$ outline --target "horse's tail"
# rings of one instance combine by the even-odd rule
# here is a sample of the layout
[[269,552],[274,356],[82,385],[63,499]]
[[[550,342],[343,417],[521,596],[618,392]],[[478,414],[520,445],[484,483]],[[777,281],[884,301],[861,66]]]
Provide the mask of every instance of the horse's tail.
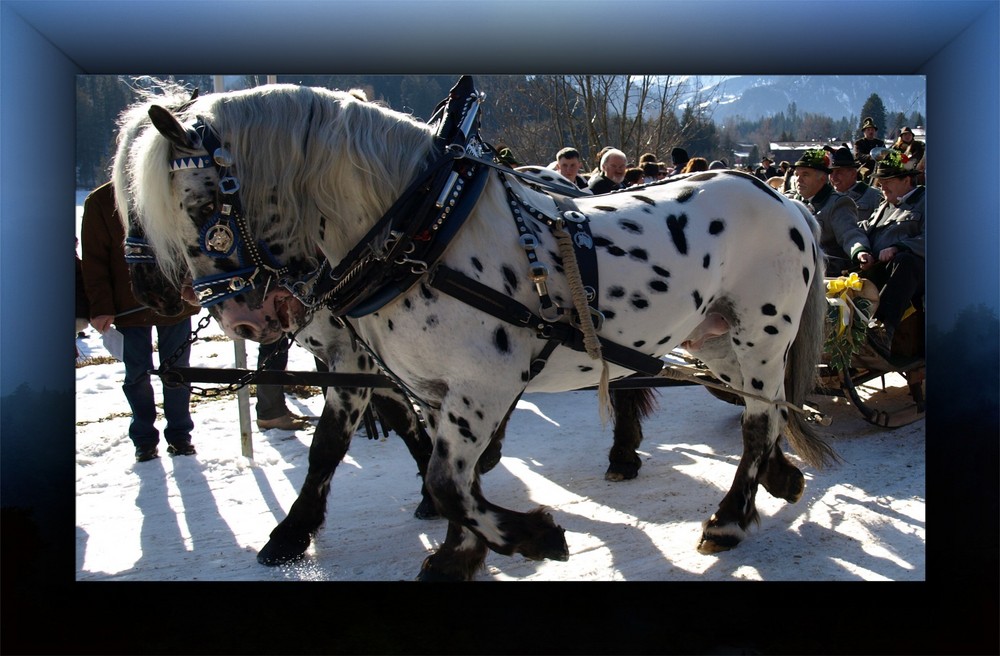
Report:
[[[823,254],[818,252],[816,269],[800,321],[798,332],[792,344],[786,369],[785,384],[786,401],[801,407],[809,393],[815,390],[817,379],[817,366],[820,361],[825,335],[825,320],[827,311],[826,290],[822,274]],[[840,461],[839,455],[823,439],[801,413],[792,411],[785,426],[785,435],[792,447],[807,462],[818,469]],[[802,210],[815,229],[815,220],[803,206]]]

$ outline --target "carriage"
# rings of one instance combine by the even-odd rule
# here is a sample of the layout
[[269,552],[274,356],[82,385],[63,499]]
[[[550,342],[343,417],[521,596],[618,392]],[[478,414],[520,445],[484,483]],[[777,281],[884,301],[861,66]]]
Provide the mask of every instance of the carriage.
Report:
[[[663,357],[680,347],[698,361],[696,377],[738,393],[744,406],[743,455],[731,487],[703,528],[698,551],[713,553],[734,548],[758,518],[754,498],[758,487],[791,503],[802,497],[806,479],[778,445],[782,436],[808,465],[824,467],[838,456],[816,431],[802,402],[812,390],[823,341],[827,305],[816,221],[807,209],[752,177],[730,170],[684,175],[623,193],[572,199],[502,167],[478,133],[479,94],[464,76],[427,125],[351,94],[287,86],[224,94],[165,107],[151,102],[126,116],[114,169],[118,208],[147,233],[159,269],[191,300],[207,307],[228,336],[268,343],[304,328],[338,373],[385,376],[398,408],[419,408],[430,451],[423,480],[449,525],[444,544],[424,561],[419,579],[470,579],[488,551],[561,560],[569,556],[563,530],[543,508],[522,514],[488,502],[478,484],[480,459],[523,391],[554,392],[595,386],[604,409],[614,390],[638,384],[632,373],[667,380]],[[300,558],[323,519],[331,477],[378,386],[332,388],[310,452],[310,470],[298,499],[257,557],[265,565]]]
[[[870,281],[855,277],[827,280],[835,288],[830,294],[830,314],[828,318],[828,346],[818,370],[819,382],[818,393],[847,399],[867,422],[885,428],[898,428],[923,418],[925,413],[924,381],[926,372],[923,298],[916,299],[905,315],[893,339],[892,350],[888,359],[875,351],[865,339],[864,326],[878,301],[878,293]],[[852,304],[867,301],[869,309],[858,317],[853,315],[856,310],[846,303],[837,302],[846,296],[852,298]],[[847,353],[838,352],[838,342],[842,343],[849,338],[854,343]],[[854,288],[844,289],[845,283],[854,284]],[[838,326],[848,324],[841,333]],[[890,378],[895,380],[894,386],[886,381]],[[850,332],[850,338],[843,337]]]

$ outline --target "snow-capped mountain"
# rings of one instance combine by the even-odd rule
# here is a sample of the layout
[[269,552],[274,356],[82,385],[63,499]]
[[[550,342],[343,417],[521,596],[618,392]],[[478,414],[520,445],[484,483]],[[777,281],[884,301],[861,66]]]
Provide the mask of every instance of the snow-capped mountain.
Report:
[[798,115],[809,113],[825,115],[835,119],[858,117],[864,104],[872,93],[877,93],[885,106],[887,114],[920,112],[926,116],[926,79],[922,76],[870,76],[809,75],[803,76],[738,76],[687,78],[691,87],[690,100],[707,103],[713,119],[718,123],[735,116],[751,120],[783,112],[787,113],[792,102]]

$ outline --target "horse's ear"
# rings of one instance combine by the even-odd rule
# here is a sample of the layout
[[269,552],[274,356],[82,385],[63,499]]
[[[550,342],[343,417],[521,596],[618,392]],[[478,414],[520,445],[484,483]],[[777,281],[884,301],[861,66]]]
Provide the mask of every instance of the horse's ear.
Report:
[[200,145],[200,140],[194,132],[186,129],[170,111],[160,105],[152,105],[148,111],[149,116],[153,125],[161,134],[178,147],[190,150],[196,150]]

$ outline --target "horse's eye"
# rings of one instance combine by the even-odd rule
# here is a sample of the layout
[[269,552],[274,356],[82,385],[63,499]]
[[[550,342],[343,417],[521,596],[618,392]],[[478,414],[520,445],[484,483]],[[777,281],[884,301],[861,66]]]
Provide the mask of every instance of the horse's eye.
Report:
[[208,202],[200,207],[199,212],[200,218],[205,219],[211,218],[215,213],[215,202]]

